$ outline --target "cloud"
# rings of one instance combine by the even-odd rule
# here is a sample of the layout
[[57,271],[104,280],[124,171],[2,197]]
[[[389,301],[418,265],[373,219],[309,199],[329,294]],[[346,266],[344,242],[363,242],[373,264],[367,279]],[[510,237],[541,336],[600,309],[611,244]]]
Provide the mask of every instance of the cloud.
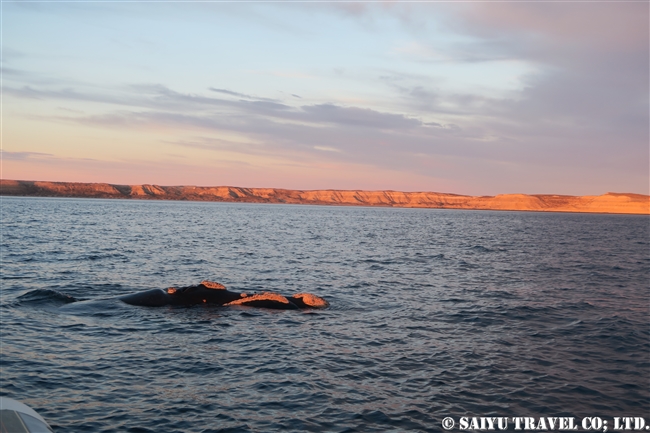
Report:
[[[522,89],[500,97],[489,97],[472,94],[444,94],[428,78],[387,73],[382,79],[401,96],[402,103],[414,111],[453,115],[466,114],[462,118],[465,129],[481,130],[485,137],[493,137],[491,151],[505,161],[513,159],[522,163],[545,163],[550,167],[570,161],[578,167],[591,167],[590,177],[596,178],[603,166],[634,172],[635,176],[648,177],[649,70],[648,3],[481,3],[449,5],[456,18],[447,23],[457,33],[465,34],[466,38],[450,47],[459,62],[489,61],[503,59],[516,59],[536,66],[524,79]],[[507,151],[507,155],[501,155],[499,148]]]
[[225,89],[221,89],[210,87],[209,90],[215,92],[247,99],[251,99],[261,101],[272,102],[276,102],[278,101],[272,99],[266,98],[257,97],[237,92]]
[[161,142],[177,146],[218,152],[224,150],[239,150],[244,146],[250,146],[254,143],[248,142],[240,142],[231,140],[227,140],[219,138],[201,136],[197,136],[188,139],[174,140],[161,140]]
[[334,148],[326,146],[314,146],[314,149],[326,152],[341,152],[341,150],[339,149]]
[[[62,89],[57,89],[41,88],[47,86],[43,86],[36,88],[30,85],[25,85],[21,87],[9,86],[3,86],[3,93],[18,98],[40,100],[60,100],[77,101],[96,102],[108,104],[123,105],[132,105],[136,104],[134,99],[125,98],[99,93],[81,92],[71,87],[67,87]],[[114,89],[113,94],[116,93]]]
[[66,107],[60,106],[56,106],[57,110],[73,113],[83,113],[83,111],[79,110],[71,109]]
[[[178,92],[161,85],[131,85],[133,92],[129,98],[120,99],[119,104],[158,110],[161,112],[145,111],[116,111],[108,114],[80,117],[78,121],[100,125],[135,126],[151,119],[211,128],[225,123],[216,119],[216,114],[228,117],[241,119],[241,115],[251,116],[255,115],[277,120],[303,122],[321,125],[342,125],[360,128],[405,129],[423,126],[421,121],[401,114],[387,113],[365,108],[340,106],[335,104],[304,105],[296,107],[269,100],[228,100]],[[72,89],[56,90],[41,90],[26,86],[19,89],[9,87],[6,91],[10,95],[28,99],[77,100],[99,102],[118,103],[117,99],[98,94],[82,93]],[[75,118],[53,117],[57,120],[75,120]]]
[[[541,167],[545,164],[577,171],[601,164],[603,154],[608,155],[610,167],[629,168],[629,158],[611,159],[617,152],[603,144],[602,129],[590,131],[590,124],[574,126],[576,133],[568,134],[562,118],[538,116],[531,118],[527,101],[519,102],[482,99],[480,105],[491,104],[491,111],[472,121],[461,117],[461,125],[421,120],[396,113],[390,113],[364,108],[327,104],[305,105],[294,107],[277,102],[239,100],[235,101],[177,92],[160,85],[138,85],[133,88],[135,93],[129,100],[135,103],[132,109],[113,110],[104,114],[88,115],[52,116],[49,120],[115,129],[166,130],[179,137],[200,133],[199,139],[179,139],[170,141],[179,146],[205,150],[233,152],[257,157],[282,158],[304,163],[328,160],[338,164],[362,163],[382,169],[404,170],[424,176],[431,174],[431,165],[437,166],[436,173],[446,173],[453,178],[454,170],[440,166],[434,161],[463,161],[464,167],[455,170],[464,171],[482,161],[483,170],[519,171],[521,165]],[[38,97],[92,99],[93,95],[83,95],[79,92],[39,92]],[[455,95],[458,112],[467,112],[467,107],[477,104],[476,97],[469,95]],[[423,89],[408,93],[411,98],[430,96]],[[223,134],[239,136],[238,140],[227,140],[219,137]],[[599,146],[605,148],[593,152]]]
[[400,114],[384,113],[369,109],[354,107],[343,107],[332,104],[318,104],[320,105],[304,106],[300,108],[302,112],[296,118],[316,123],[328,123],[333,124],[367,128],[392,130],[397,129],[407,129],[422,126],[422,122],[416,119],[410,118]]
[[7,67],[3,66],[1,69],[2,74],[4,77],[8,76],[17,78],[29,76],[28,72],[23,70],[12,68]]
[[230,95],[240,97],[251,99],[255,99],[251,96],[240,93],[224,89],[219,89],[210,87],[209,90],[216,92]]
[[53,157],[53,155],[49,153],[31,152],[17,152],[2,150],[0,150],[0,159],[5,160],[12,160],[19,161],[29,159],[40,159]]
[[575,47],[595,47],[598,54],[624,51],[635,52],[647,46],[648,32],[648,2],[638,2],[612,1],[597,3],[583,3],[573,2],[550,4],[542,2],[520,2],[490,4],[478,2],[470,8],[459,8],[461,20],[456,22],[463,28],[464,32],[478,36],[483,40],[500,40],[502,45],[508,36],[523,36],[529,43],[525,45],[517,44],[520,49],[529,47],[531,55],[544,45],[571,51],[576,53]]

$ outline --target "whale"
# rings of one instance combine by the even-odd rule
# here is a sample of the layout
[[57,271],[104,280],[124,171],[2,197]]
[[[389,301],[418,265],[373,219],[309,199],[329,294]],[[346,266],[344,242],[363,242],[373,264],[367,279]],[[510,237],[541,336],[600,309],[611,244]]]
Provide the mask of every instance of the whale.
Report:
[[290,296],[286,296],[273,292],[265,292],[252,294],[229,291],[221,283],[205,280],[196,285],[181,287],[170,287],[166,289],[153,289],[118,297],[120,301],[131,305],[149,307],[174,306],[188,306],[204,304],[210,304],[220,306],[237,306],[276,309],[290,310],[318,308],[325,308],[330,305],[324,298],[308,293],[300,293]]

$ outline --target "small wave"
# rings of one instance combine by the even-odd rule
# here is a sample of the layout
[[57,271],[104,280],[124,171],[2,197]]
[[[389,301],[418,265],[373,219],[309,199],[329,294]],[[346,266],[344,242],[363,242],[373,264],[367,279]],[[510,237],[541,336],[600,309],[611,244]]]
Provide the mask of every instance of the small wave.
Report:
[[361,260],[362,263],[366,263],[376,265],[387,265],[396,264],[395,260],[389,259],[385,260],[369,259],[364,259],[366,260]]
[[470,250],[478,252],[488,253],[490,252],[494,252],[494,250],[488,248],[480,245],[477,245],[470,247]]
[[459,269],[463,270],[476,269],[480,267],[481,266],[471,263],[467,262],[463,260],[462,260],[458,263]]
[[519,297],[518,295],[505,290],[501,290],[489,287],[488,289],[482,290],[473,291],[477,297],[491,299],[518,299]]
[[[89,261],[114,260],[128,261],[129,259],[127,256],[121,253],[112,252],[110,253],[106,253],[95,251],[88,254],[82,254],[72,259],[78,261],[84,262],[85,261]],[[63,259],[67,261],[69,259]]]
[[34,289],[22,295],[17,298],[18,305],[63,305],[79,301],[78,299],[66,294],[50,289]]

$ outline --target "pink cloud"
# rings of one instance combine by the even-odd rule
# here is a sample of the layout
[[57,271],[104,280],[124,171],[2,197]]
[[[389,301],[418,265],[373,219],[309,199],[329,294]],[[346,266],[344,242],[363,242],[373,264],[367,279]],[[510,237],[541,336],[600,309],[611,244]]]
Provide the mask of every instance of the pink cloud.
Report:
[[537,35],[557,46],[578,44],[591,46],[599,51],[639,50],[647,47],[648,37],[648,18],[650,5],[646,2],[641,3],[617,2],[589,2],[581,3],[571,2],[561,3],[533,2],[519,3],[515,2],[501,3],[477,2],[460,6],[460,12],[463,18],[462,22],[465,31],[485,37],[493,37],[512,33]]

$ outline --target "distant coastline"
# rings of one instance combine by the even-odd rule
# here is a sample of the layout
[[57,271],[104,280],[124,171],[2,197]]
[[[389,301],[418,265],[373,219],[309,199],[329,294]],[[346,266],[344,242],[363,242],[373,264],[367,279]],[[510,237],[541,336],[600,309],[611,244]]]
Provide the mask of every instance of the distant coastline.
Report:
[[100,198],[199,201],[287,204],[358,206],[481,210],[536,211],[588,213],[650,214],[650,196],[630,193],[608,193],[597,196],[540,195],[508,194],[492,196],[469,196],[445,193],[427,192],[374,191],[352,190],[293,190],[270,188],[247,188],[227,186],[207,187],[189,186],[119,185],[103,183],[52,182],[42,181],[0,180],[0,195],[5,196]]

